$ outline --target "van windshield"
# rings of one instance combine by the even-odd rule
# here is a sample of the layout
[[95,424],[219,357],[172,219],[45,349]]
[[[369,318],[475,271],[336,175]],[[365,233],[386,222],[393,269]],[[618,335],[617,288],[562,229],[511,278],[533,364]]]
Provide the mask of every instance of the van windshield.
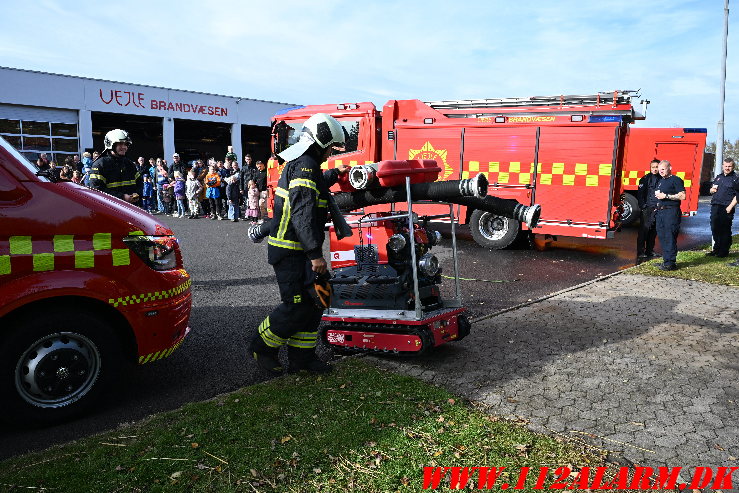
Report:
[[[0,146],[9,153],[22,165],[35,174],[39,171],[37,166],[33,163],[25,156],[19,152],[16,148],[9,143],[2,137],[0,137]],[[48,181],[52,181],[46,177],[37,175],[40,181]]]
[[[275,144],[274,149],[276,154],[281,152],[297,142],[299,138],[305,120],[292,120],[288,121],[279,121],[275,126]],[[337,119],[344,129],[345,137],[345,145],[343,150],[333,153],[332,156],[353,152],[358,149],[358,142],[360,122],[360,118],[353,118],[351,119]]]

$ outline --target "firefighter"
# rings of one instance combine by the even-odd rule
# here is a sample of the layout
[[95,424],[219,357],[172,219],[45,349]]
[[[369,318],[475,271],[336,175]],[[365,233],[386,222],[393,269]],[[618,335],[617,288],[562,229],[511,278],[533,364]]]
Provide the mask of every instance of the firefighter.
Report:
[[328,306],[327,291],[327,263],[323,256],[324,230],[328,214],[329,188],[348,167],[335,168],[322,173],[320,164],[328,159],[334,147],[344,145],[345,137],[343,126],[331,116],[319,112],[305,121],[299,141],[278,155],[286,161],[275,192],[274,216],[270,224],[270,234],[268,238],[268,263],[273,266],[279,289],[281,302],[260,325],[251,342],[250,349],[259,366],[272,374],[279,374],[282,370],[278,357],[279,347],[287,345],[288,372],[306,371],[322,374],[331,370],[331,366],[319,359],[315,353],[317,334],[323,311]]
[[739,178],[734,170],[734,160],[730,157],[723,160],[722,167],[723,172],[715,177],[710,192],[712,196],[710,222],[714,244],[712,251],[706,255],[723,258],[728,256],[732,240],[732,223],[739,190]]
[[126,157],[127,151],[132,142],[127,132],[119,129],[110,130],[105,136],[104,141],[105,149],[98,159],[93,163],[89,178],[90,187],[112,195],[132,204],[138,204],[143,193],[143,179],[133,162]]
[[641,261],[647,258],[656,256],[653,251],[656,237],[656,230],[655,219],[658,201],[655,195],[655,190],[660,179],[659,170],[659,159],[653,159],[650,164],[650,172],[644,176],[639,180],[637,195],[638,200],[641,211],[641,224],[638,232],[637,245],[637,259]]
[[680,205],[681,201],[686,199],[686,195],[683,180],[677,176],[671,174],[671,165],[669,161],[661,160],[658,167],[661,178],[657,185],[655,196],[658,200],[656,220],[656,228],[663,254],[663,263],[659,265],[659,270],[670,271],[677,269],[676,261],[677,249],[676,243],[681,219],[681,212]]

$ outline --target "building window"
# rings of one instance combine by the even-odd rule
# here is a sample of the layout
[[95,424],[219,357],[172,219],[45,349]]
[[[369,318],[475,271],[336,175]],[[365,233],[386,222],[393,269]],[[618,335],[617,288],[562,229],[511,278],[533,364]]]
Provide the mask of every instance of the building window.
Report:
[[77,124],[6,119],[0,119],[0,135],[32,162],[36,161],[40,153],[46,153],[48,158],[61,166],[67,157],[78,153],[79,144]]

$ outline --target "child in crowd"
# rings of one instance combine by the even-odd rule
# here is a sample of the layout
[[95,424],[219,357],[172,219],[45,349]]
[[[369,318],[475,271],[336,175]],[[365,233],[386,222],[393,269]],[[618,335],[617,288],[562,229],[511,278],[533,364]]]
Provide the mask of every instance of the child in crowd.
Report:
[[170,183],[164,183],[162,186],[162,199],[164,206],[165,214],[169,215],[173,209],[173,205],[172,203],[174,199],[173,188]]
[[237,171],[226,178],[227,185],[226,188],[226,196],[228,200],[228,218],[235,222],[239,221],[241,196],[239,188],[239,176]]
[[247,201],[247,205],[246,218],[250,220],[252,225],[256,224],[259,217],[259,205],[260,193],[256,185],[255,181],[249,180],[248,184]]
[[175,179],[174,186],[174,193],[177,204],[177,211],[172,217],[177,217],[184,218],[187,214],[186,194],[185,193],[186,185],[185,180],[180,171],[175,171],[174,174]]
[[77,184],[83,184],[83,176],[81,172],[77,170],[74,170],[72,176],[72,182],[76,183]]
[[92,168],[93,161],[92,160],[92,155],[88,152],[83,152],[82,163],[83,182],[85,186],[89,186],[89,175]]
[[206,194],[206,198],[208,199],[210,207],[210,218],[213,220],[217,219],[222,221],[220,198],[220,191],[221,179],[217,165],[211,162],[209,166],[209,171],[205,178]]
[[148,212],[152,212],[152,198],[154,194],[153,184],[149,175],[145,174],[143,177],[143,189],[142,193],[143,203],[143,208]]
[[157,158],[156,162],[157,168],[156,174],[151,178],[155,180],[157,193],[158,212],[163,214],[168,213],[167,206],[164,200],[165,190],[169,183],[169,175],[163,160],[161,158]]
[[188,200],[190,213],[189,219],[198,218],[199,210],[199,196],[202,189],[202,184],[197,179],[196,170],[194,169],[188,173],[188,178],[186,182],[186,195]]

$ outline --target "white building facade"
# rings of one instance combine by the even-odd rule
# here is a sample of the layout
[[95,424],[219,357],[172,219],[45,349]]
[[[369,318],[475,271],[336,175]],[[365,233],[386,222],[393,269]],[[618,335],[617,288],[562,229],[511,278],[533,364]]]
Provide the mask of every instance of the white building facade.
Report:
[[33,161],[44,151],[60,164],[68,156],[88,150],[102,150],[102,137],[110,128],[122,128],[129,131],[134,142],[129,157],[150,154],[144,157],[165,157],[168,161],[175,151],[189,150],[191,158],[198,153],[211,155],[221,160],[229,144],[237,155],[257,148],[260,154],[267,154],[270,118],[279,111],[296,105],[132,84],[0,67],[0,135]]

